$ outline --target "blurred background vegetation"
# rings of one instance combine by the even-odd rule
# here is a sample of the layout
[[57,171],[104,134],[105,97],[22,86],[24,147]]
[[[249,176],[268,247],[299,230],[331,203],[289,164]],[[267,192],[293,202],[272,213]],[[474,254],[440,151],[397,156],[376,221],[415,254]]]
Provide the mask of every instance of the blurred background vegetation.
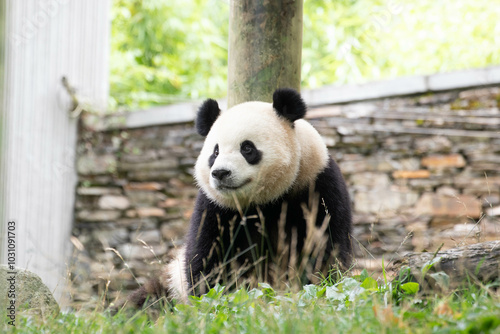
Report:
[[[500,64],[500,1],[496,0],[359,0],[304,0],[302,87],[313,88],[331,84],[359,83],[371,80],[489,66]],[[112,21],[110,91],[110,110],[134,109],[195,99],[225,97],[227,89],[227,53],[229,0],[188,0],[178,1],[156,0],[113,0]]]

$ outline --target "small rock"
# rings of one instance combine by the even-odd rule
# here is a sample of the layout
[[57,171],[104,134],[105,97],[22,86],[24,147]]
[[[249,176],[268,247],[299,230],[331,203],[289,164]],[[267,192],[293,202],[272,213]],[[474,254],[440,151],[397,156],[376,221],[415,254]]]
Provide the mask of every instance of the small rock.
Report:
[[136,150],[131,154],[125,154],[121,156],[121,161],[129,163],[138,163],[146,161],[150,161],[158,159],[158,155],[156,151],[154,150],[141,151],[140,149],[134,148]]
[[185,205],[184,201],[181,200],[176,198],[167,198],[162,202],[158,203],[159,206],[163,208],[171,208],[178,207],[184,204]]
[[444,196],[456,198],[459,193],[457,190],[452,187],[446,186],[442,186],[437,189],[436,192],[437,195],[442,195]]
[[420,191],[427,191],[431,192],[434,188],[445,185],[449,185],[453,184],[453,181],[451,177],[430,177],[432,178],[424,179],[409,179],[408,182],[409,185],[412,189]]
[[322,136],[322,139],[326,146],[329,147],[335,147],[336,143],[337,145],[338,138],[335,136]]
[[430,177],[430,172],[427,170],[413,170],[415,171],[407,170],[397,170],[399,171],[394,171],[392,174],[393,178],[398,179],[425,179]]
[[136,210],[134,209],[130,209],[125,211],[125,217],[130,218],[136,218],[138,215]]
[[108,210],[82,210],[77,213],[77,217],[79,220],[88,221],[113,221],[120,217],[121,216],[121,212],[120,211]]
[[88,175],[93,175],[104,174],[112,172],[117,169],[116,168],[117,161],[115,156],[111,154],[100,155],[90,154],[90,153],[79,157],[77,161],[77,170],[79,174]]
[[418,215],[445,216],[450,216],[454,217],[465,216],[473,218],[479,218],[481,214],[482,210],[480,201],[474,197],[469,195],[462,195],[455,197],[450,197],[429,193],[425,193],[420,198],[415,208],[415,213]]
[[158,170],[135,170],[128,173],[130,180],[137,181],[167,181],[172,178],[177,177],[179,173],[177,170],[173,169],[165,170],[162,169]]
[[129,234],[127,229],[123,227],[124,228],[117,228],[109,230],[96,229],[92,231],[93,238],[100,241],[104,247],[115,247],[128,241]]
[[163,184],[156,182],[132,182],[126,185],[125,184],[125,189],[128,190],[139,190],[156,191],[161,190],[165,188],[164,184]]
[[148,246],[136,244],[125,244],[118,247],[118,251],[124,259],[128,260],[135,259],[135,260],[142,259],[151,259],[158,258],[162,256],[167,253],[168,248],[167,248],[166,244],[154,245],[148,245]]
[[187,230],[189,224],[182,220],[173,220],[175,221],[171,221],[162,223],[160,230],[164,240],[169,241],[184,237],[185,234]]
[[117,165],[119,170],[130,171],[159,170],[173,169],[177,168],[179,164],[177,159],[167,158],[166,159],[156,160],[148,162],[141,162],[135,163],[121,162]]
[[388,187],[390,183],[389,177],[384,173],[377,173],[368,172],[364,173],[353,174],[350,178],[351,184],[355,187],[363,188],[365,189],[384,188]]
[[112,195],[120,195],[121,193],[121,188],[113,187],[81,187],[77,188],[77,195],[91,196]]
[[165,210],[160,208],[152,207],[139,207],[141,208],[137,208],[136,210],[138,217],[162,217],[166,215]]
[[447,229],[456,225],[457,224],[466,224],[471,222],[471,219],[464,216],[456,217],[458,216],[433,216],[430,222],[430,226],[433,231],[438,232]]
[[498,154],[488,154],[483,153],[479,154],[471,154],[468,156],[469,160],[473,163],[488,163],[500,165],[500,155]]
[[490,193],[482,197],[483,206],[486,207],[496,206],[500,204],[500,194],[496,193]]
[[98,206],[102,209],[118,209],[123,210],[129,207],[130,203],[128,199],[124,196],[106,195],[107,196],[103,196],[99,199]]
[[487,215],[492,216],[500,216],[500,206],[498,206],[496,207],[487,209]]
[[370,136],[370,137],[358,135],[348,135],[350,136],[346,136],[342,137],[342,143],[346,145],[359,146],[365,146],[370,144],[374,144],[375,141],[374,141],[373,137]]
[[353,224],[356,225],[368,225],[372,224],[377,223],[379,219],[376,215],[370,214],[365,213],[353,212]]
[[485,162],[471,162],[470,166],[472,170],[481,173],[487,172],[491,172],[495,173],[498,172],[499,168],[499,164],[498,163],[490,162],[491,163]]
[[[0,267],[0,291],[3,291],[0,295],[0,305],[2,305],[3,310],[2,314],[6,313],[6,317],[2,320],[6,322],[16,319],[14,325],[18,325],[18,319],[8,317],[10,314],[9,308],[12,300],[15,301],[15,310],[16,316],[19,311],[24,311],[32,315],[40,316],[44,319],[58,314],[60,310],[58,303],[54,298],[51,292],[43,282],[38,275],[22,268],[15,267],[1,264]],[[11,287],[15,294],[15,299],[8,298],[8,293]]]
[[356,192],[354,199],[355,207],[357,212],[368,213],[394,213],[404,207],[408,207],[416,203],[418,199],[418,194],[410,191],[392,191],[389,189],[382,189],[378,190],[365,192]]
[[186,168],[187,167],[191,167],[195,165],[196,161],[196,159],[194,158],[182,158],[180,161],[180,167]]
[[479,194],[487,194],[491,193],[493,189],[500,187],[500,176],[488,177],[471,177],[464,174],[456,177],[454,182],[457,188],[463,188],[464,193]]
[[133,205],[137,207],[146,207],[157,206],[158,202],[162,201],[166,199],[166,195],[162,193],[157,191],[139,190],[126,190],[126,194],[130,200]]
[[483,98],[494,97],[495,95],[500,93],[500,91],[499,87],[494,87],[490,88],[476,89],[462,91],[458,94],[460,99],[470,100],[474,100],[479,98]]
[[476,233],[480,231],[480,227],[476,224],[468,223],[464,223],[466,224],[455,224],[453,227],[453,231],[460,233],[466,233],[466,234],[470,232],[472,233]]
[[363,172],[376,172],[374,171],[383,172],[389,172],[394,170],[394,162],[391,157],[385,156],[379,156],[369,157],[361,156],[357,159],[355,158],[359,155],[345,155],[343,161],[340,162],[339,165],[343,173],[350,174],[358,173]]
[[422,166],[434,169],[449,168],[460,168],[465,166],[466,162],[463,156],[459,154],[452,154],[450,155],[433,155],[426,157],[424,157],[421,161]]
[[157,224],[156,219],[158,218],[123,218],[116,221],[116,222],[119,226],[123,226],[127,227],[132,230],[149,230],[157,228]]
[[408,148],[411,147],[412,137],[410,136],[396,136],[394,137],[390,137],[385,139],[383,143],[383,147],[388,150],[391,151],[398,151],[407,152]]
[[420,167],[420,159],[414,158],[409,158],[405,159],[399,159],[392,164],[396,165],[399,170],[403,170],[416,171],[421,168]]
[[428,230],[429,229],[429,225],[427,221],[418,221],[410,223],[406,225],[405,226],[405,227],[407,231],[420,232],[424,232]]
[[435,136],[428,138],[419,138],[415,139],[415,147],[416,151],[420,153],[433,152],[448,152],[451,148],[452,144],[450,140],[446,137],[440,136]]
[[142,231],[144,230],[140,230],[133,232],[131,236],[131,242],[141,244],[145,243],[149,245],[150,244],[157,244],[161,242],[161,236],[160,231],[156,230],[150,230]]

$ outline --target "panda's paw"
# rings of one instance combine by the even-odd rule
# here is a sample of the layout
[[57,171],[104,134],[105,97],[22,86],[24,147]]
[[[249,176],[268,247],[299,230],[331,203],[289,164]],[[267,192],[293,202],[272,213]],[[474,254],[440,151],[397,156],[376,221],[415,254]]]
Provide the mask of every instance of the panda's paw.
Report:
[[125,312],[129,310],[151,309],[161,309],[168,308],[169,303],[168,302],[167,290],[163,287],[158,278],[154,278],[149,280],[143,285],[131,293],[125,298],[120,299],[109,307],[109,312],[113,315],[119,312]]

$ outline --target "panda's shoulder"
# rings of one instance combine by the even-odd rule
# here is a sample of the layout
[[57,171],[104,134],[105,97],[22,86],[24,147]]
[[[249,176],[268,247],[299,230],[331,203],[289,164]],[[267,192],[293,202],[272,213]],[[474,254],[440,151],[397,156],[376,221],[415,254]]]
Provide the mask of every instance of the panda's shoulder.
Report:
[[297,121],[294,123],[298,141],[300,148],[300,165],[299,172],[295,181],[293,188],[295,192],[308,188],[310,184],[316,180],[320,173],[328,167],[329,156],[327,147],[322,138],[315,128],[308,122],[302,119]]
[[319,173],[316,179],[315,184],[316,191],[317,191],[323,196],[330,198],[335,198],[344,202],[348,201],[348,194],[344,179],[340,169],[337,163],[329,156],[327,164],[323,171]]

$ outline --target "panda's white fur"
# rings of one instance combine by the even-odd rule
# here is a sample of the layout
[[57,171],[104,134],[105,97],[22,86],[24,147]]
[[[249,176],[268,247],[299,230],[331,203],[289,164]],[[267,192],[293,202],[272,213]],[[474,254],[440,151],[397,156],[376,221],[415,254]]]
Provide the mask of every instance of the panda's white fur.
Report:
[[[352,226],[349,196],[339,168],[329,156],[327,148],[318,132],[304,118],[306,107],[298,92],[288,89],[278,89],[273,96],[273,104],[262,102],[246,102],[221,112],[216,101],[207,99],[199,110],[196,122],[198,134],[206,136],[204,144],[195,166],[195,179],[200,189],[192,217],[185,245],[179,249],[174,259],[166,266],[159,277],[134,292],[128,299],[135,305],[143,305],[148,295],[165,296],[170,300],[174,299],[181,302],[187,302],[189,294],[197,293],[194,289],[200,279],[206,279],[208,274],[219,265],[217,253],[230,250],[220,248],[237,242],[233,250],[256,246],[272,247],[265,252],[273,251],[278,237],[272,228],[277,225],[285,206],[285,234],[289,240],[294,231],[302,231],[298,238],[306,237],[306,224],[302,207],[313,191],[319,194],[325,210],[317,210],[316,224],[328,221],[328,227],[322,247],[328,258],[337,257],[345,265],[349,265],[352,252],[349,236]],[[238,218],[245,220],[245,229],[250,231],[249,236],[226,235],[231,228],[228,224]],[[259,158],[253,162],[243,155],[243,145],[250,140]],[[243,217],[252,211],[255,218],[257,208],[261,208],[266,230],[259,220],[252,222]],[[254,246],[246,244],[252,240],[263,240],[262,236],[270,237],[269,243]],[[242,253],[237,261],[249,261],[248,254]],[[229,172],[223,179],[213,172]]]
[[[327,148],[317,131],[306,120],[296,120],[292,126],[289,120],[278,116],[271,103],[257,102],[246,102],[222,112],[210,129],[196,164],[195,169],[195,177],[198,184],[205,192],[210,199],[222,206],[233,209],[245,207],[251,203],[259,205],[273,201],[283,194],[292,189],[302,189],[314,181],[316,177],[327,164],[328,156]],[[246,140],[251,140],[264,156],[261,163],[254,165],[249,164],[240,153],[240,144]],[[239,188],[234,191],[217,188],[217,182],[211,174],[211,170],[224,169],[231,171],[231,181],[234,186]],[[219,154],[213,166],[209,166],[207,162],[213,153],[216,144],[219,148]]]
[[182,303],[187,303],[188,299],[188,285],[186,276],[185,255],[186,252],[185,245],[177,250],[172,261],[167,264],[163,269],[160,279],[162,284],[167,290],[167,294],[170,298]]
[[[222,112],[215,122],[206,138],[202,149],[195,166],[195,177],[198,184],[212,201],[222,206],[233,209],[240,209],[252,203],[257,204],[269,203],[288,191],[300,191],[308,187],[315,181],[317,176],[326,166],[328,159],[327,148],[318,132],[307,121],[300,119],[295,121],[291,127],[289,120],[278,117],[271,103],[257,102],[246,102]],[[187,284],[184,276],[185,268],[184,262],[185,248],[181,248],[176,257],[165,269],[166,278],[170,296],[177,300],[185,302],[187,298]],[[234,185],[244,185],[235,191],[220,191],[210,171],[222,168],[232,171]],[[240,144],[247,139],[251,139],[264,156],[262,163],[255,165],[248,164],[240,153]],[[213,166],[209,167],[207,162],[212,154],[216,143],[219,147],[219,154]]]
[[300,160],[299,171],[293,185],[292,191],[300,191],[305,188],[310,186],[316,179],[317,175],[324,169],[328,161],[328,150],[322,138],[315,128],[307,121],[301,119],[294,121],[296,137],[300,146]]
[[[195,166],[195,177],[198,184],[205,192],[210,199],[220,205],[233,209],[243,208],[250,203],[263,204],[273,201],[287,191],[300,191],[309,186],[326,166],[328,159],[327,148],[318,132],[307,121],[300,119],[295,121],[293,128],[288,120],[277,116],[272,104],[261,102],[247,102],[222,112],[213,125],[206,139]],[[179,250],[175,259],[165,267],[164,276],[171,298],[186,303],[188,290],[185,274],[185,247]],[[235,192],[222,191],[218,190],[210,171],[221,168],[232,170],[234,185],[245,184]],[[249,165],[240,153],[240,143],[248,139],[252,140],[258,149],[263,151],[264,158],[261,164]],[[217,143],[219,147],[219,156],[211,168],[207,163]]]

